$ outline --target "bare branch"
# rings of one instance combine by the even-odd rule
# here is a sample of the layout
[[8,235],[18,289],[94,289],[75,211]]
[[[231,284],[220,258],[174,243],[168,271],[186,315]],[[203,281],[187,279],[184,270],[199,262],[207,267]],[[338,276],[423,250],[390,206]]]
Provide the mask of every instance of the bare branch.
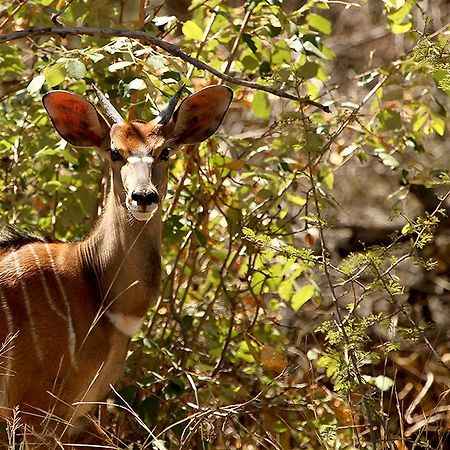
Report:
[[217,70],[196,58],[190,56],[183,52],[180,47],[142,31],[117,29],[106,29],[87,27],[52,27],[48,28],[32,28],[5,34],[0,36],[0,44],[24,38],[35,38],[39,36],[57,36],[64,37],[68,35],[83,35],[109,37],[127,37],[161,49],[172,55],[177,57],[199,69],[206,71],[225,81],[235,84],[266,92],[274,95],[278,97],[285,98],[316,107],[326,112],[330,112],[329,107],[320,103],[311,100],[307,97],[299,97],[279,89],[234,77]]

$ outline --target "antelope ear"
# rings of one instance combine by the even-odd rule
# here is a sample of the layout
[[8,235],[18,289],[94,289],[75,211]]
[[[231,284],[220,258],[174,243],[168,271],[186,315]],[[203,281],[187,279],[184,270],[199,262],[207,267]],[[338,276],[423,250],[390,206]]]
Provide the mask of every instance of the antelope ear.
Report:
[[216,85],[207,87],[191,95],[184,100],[173,115],[172,120],[174,127],[173,134],[177,145],[198,143],[210,137],[219,127],[232,101],[233,93],[231,89],[225,86]]
[[63,138],[71,144],[78,147],[106,147],[108,144],[110,127],[92,104],[83,98],[70,92],[60,90],[57,90],[46,93],[43,97],[43,104],[48,113],[55,128],[62,138]]

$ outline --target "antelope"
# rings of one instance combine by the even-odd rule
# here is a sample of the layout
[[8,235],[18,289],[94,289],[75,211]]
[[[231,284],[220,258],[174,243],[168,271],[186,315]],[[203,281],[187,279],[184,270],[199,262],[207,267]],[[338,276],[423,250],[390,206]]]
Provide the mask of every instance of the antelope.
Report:
[[100,156],[109,161],[111,183],[102,215],[86,238],[78,242],[52,243],[10,232],[0,240],[0,417],[8,422],[17,410],[26,430],[35,433],[68,436],[77,429],[93,403],[100,401],[108,394],[111,385],[117,383],[123,369],[130,340],[138,331],[148,310],[155,302],[158,295],[161,271],[162,225],[161,205],[167,191],[168,177],[168,160],[180,145],[200,142],[210,137],[220,125],[232,100],[232,89],[214,84],[186,97],[177,108],[184,85],[175,95],[156,119],[150,122],[139,120],[125,121],[105,96],[94,86],[106,120],[90,101],[71,92],[60,90],[51,91],[43,96],[43,104],[55,129],[64,140],[76,147],[94,147]]

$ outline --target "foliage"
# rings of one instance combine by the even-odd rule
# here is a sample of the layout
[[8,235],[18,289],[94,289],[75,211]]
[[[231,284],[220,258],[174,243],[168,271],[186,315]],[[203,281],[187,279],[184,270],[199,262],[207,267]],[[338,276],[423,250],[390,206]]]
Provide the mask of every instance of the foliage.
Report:
[[[410,296],[416,275],[439,270],[438,250],[429,251],[445,217],[447,196],[446,111],[450,86],[447,27],[438,30],[419,0],[382,0],[371,13],[365,1],[341,2],[309,0],[292,4],[277,0],[229,2],[193,0],[184,12],[176,2],[35,1],[11,3],[0,16],[2,33],[26,28],[54,26],[52,15],[63,25],[142,30],[178,44],[184,51],[221,71],[331,105],[333,114],[232,83],[236,98],[220,133],[202,145],[188,148],[171,163],[171,180],[166,206],[163,259],[165,271],[160,302],[149,314],[143,330],[134,337],[124,380],[109,402],[105,442],[137,448],[270,448],[283,449],[420,448],[445,446],[445,384],[436,381],[435,404],[423,404],[424,415],[437,426],[431,430],[421,414],[413,416],[425,377],[419,364],[430,356],[442,366],[447,344],[435,349],[429,340],[429,326],[416,313]],[[0,94],[2,101],[0,152],[1,223],[42,230],[43,234],[62,240],[80,239],[92,227],[104,196],[106,167],[92,151],[72,148],[55,134],[39,100],[50,89],[67,89],[95,100],[90,84],[95,83],[120,110],[150,121],[183,81],[192,90],[219,81],[170,55],[125,37],[109,38],[82,36],[15,41],[0,47]],[[339,223],[372,226],[376,222],[392,224],[388,241],[354,247],[339,255]],[[421,198],[413,194],[419,188],[436,189],[435,207],[419,209]],[[381,40],[370,38],[369,14],[378,15]],[[365,26],[360,48],[350,43]]]

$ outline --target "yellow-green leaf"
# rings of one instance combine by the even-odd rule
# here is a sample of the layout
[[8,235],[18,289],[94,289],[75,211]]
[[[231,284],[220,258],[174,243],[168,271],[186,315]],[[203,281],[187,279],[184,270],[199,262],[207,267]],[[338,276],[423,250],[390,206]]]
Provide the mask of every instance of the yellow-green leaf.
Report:
[[255,117],[259,119],[268,119],[270,116],[270,110],[271,112],[270,104],[268,100],[268,94],[262,91],[257,91],[254,96],[252,106],[252,111]]
[[66,71],[62,64],[56,64],[45,68],[43,72],[45,77],[46,82],[49,88],[56,86],[60,84],[64,81],[66,75]]
[[194,21],[190,20],[185,22],[182,28],[182,33],[188,38],[196,40],[201,40],[203,35],[203,31],[202,30]]
[[331,34],[332,30],[332,25],[330,21],[324,17],[318,14],[314,13],[308,15],[307,20],[308,24],[313,28],[323,33],[328,35]]
[[445,123],[444,119],[440,116],[436,114],[432,114],[431,119],[431,124],[433,129],[441,136],[443,136],[445,132]]
[[395,34],[402,34],[408,32],[412,27],[412,23],[410,22],[403,24],[393,24],[392,27],[392,32]]
[[293,194],[287,193],[287,199],[292,203],[298,206],[304,206],[306,203],[306,199],[300,196]]
[[291,299],[291,305],[294,311],[298,311],[307,301],[311,299],[314,294],[315,290],[313,285],[309,284],[309,285],[304,286],[297,290]]

